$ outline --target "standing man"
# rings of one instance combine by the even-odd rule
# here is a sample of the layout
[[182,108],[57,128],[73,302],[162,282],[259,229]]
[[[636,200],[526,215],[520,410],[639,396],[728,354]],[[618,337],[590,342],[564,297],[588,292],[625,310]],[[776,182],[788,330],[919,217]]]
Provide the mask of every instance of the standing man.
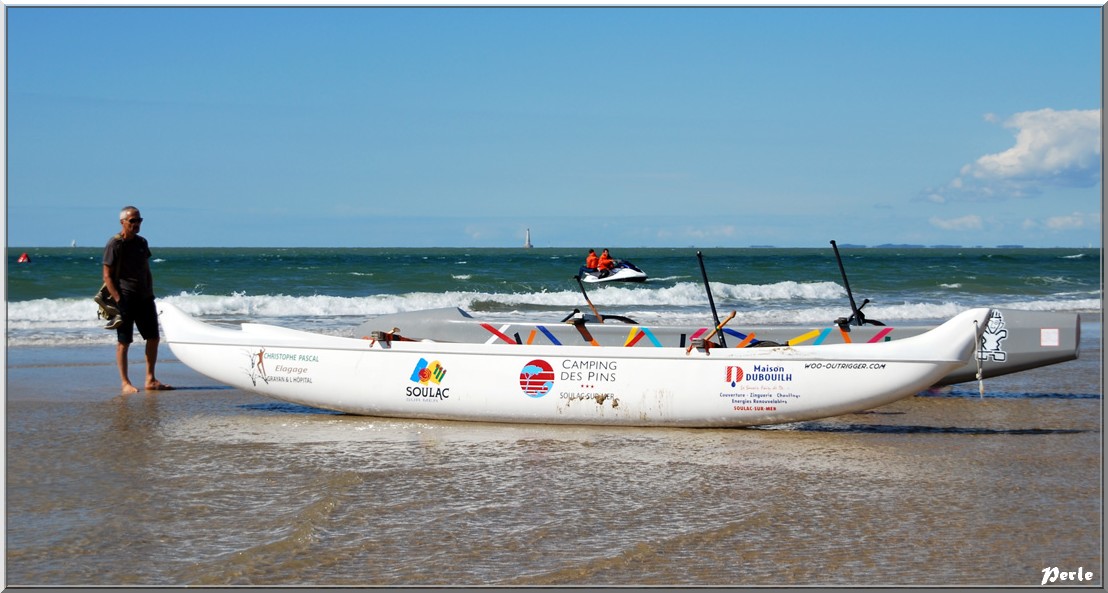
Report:
[[139,391],[128,378],[128,352],[133,339],[133,332],[136,325],[145,341],[146,370],[145,387],[148,391],[174,389],[158,381],[155,375],[155,367],[160,339],[152,276],[149,265],[151,254],[146,239],[138,235],[143,219],[138,209],[133,206],[126,206],[120,213],[121,232],[109,239],[103,254],[103,280],[121,313],[122,323],[116,328],[118,341],[116,352],[116,359],[122,383],[122,394],[129,394]]

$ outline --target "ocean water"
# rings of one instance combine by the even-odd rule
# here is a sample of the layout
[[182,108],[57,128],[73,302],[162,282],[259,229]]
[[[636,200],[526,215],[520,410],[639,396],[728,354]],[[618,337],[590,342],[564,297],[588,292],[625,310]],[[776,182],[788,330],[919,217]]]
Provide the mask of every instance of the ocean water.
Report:
[[[559,319],[574,308],[588,309],[575,277],[587,249],[415,249],[161,248],[154,244],[152,265],[158,297],[206,320],[231,321],[251,320],[343,335],[369,316],[436,307],[459,307],[492,317],[535,316]],[[856,248],[839,246],[855,302],[871,301],[863,310],[869,319],[901,323],[907,320],[942,320],[970,307],[991,306],[1050,311],[1097,312],[1101,310],[1100,249]],[[766,323],[827,324],[850,313],[849,297],[831,246],[825,249],[704,249],[703,258],[717,310],[738,312],[731,326]],[[112,343],[115,333],[101,330],[91,298],[100,285],[100,248],[11,249],[8,254],[8,346]],[[705,322],[711,315],[695,248],[613,250],[613,256],[634,262],[650,276],[643,285],[586,285],[587,296],[603,314],[625,315],[643,322]],[[32,257],[30,264],[15,263],[24,250]]]
[[[101,329],[91,297],[99,286],[99,249],[9,249],[7,295],[5,586],[124,587],[415,587],[748,586],[771,587],[1036,587],[1051,570],[1092,575],[1080,584],[1103,587],[1102,362],[1100,251],[1087,249],[842,249],[851,288],[869,318],[892,322],[946,318],[966,308],[982,305],[1082,313],[1080,359],[988,380],[983,398],[974,383],[933,390],[865,413],[752,429],[691,429],[529,425],[409,420],[344,415],[292,405],[218,384],[183,365],[163,346],[157,376],[178,390],[120,396],[111,331]],[[493,316],[561,316],[586,304],[574,277],[586,249],[176,249],[152,245],[158,296],[210,321],[261,321],[344,336],[369,315],[454,305]],[[833,253],[828,249],[706,249],[703,256],[718,309],[738,311],[735,323],[827,323],[851,310]],[[652,276],[643,286],[588,287],[588,296],[603,313],[704,323],[711,318],[694,249],[616,249]],[[141,372],[141,357],[133,348],[131,377]],[[14,262],[26,250],[32,263]]]

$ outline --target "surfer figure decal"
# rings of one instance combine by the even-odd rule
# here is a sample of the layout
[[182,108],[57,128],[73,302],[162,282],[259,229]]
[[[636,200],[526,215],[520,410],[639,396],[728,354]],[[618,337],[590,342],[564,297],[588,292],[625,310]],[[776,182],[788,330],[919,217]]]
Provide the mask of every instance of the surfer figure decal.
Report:
[[257,379],[260,379],[268,385],[269,381],[264,364],[265,356],[265,348],[262,348],[255,352],[251,351],[247,353],[250,360],[250,370],[246,373],[250,378],[253,385],[257,387]]

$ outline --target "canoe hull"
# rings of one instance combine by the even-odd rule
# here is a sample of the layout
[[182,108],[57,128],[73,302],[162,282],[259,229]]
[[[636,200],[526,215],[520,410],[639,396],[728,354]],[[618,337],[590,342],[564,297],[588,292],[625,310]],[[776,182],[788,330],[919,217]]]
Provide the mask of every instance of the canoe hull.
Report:
[[197,322],[170,305],[160,305],[166,343],[181,362],[217,381],[288,402],[354,414],[391,417],[529,423],[707,427],[751,426],[808,420],[871,409],[917,393],[972,356],[976,329],[989,315],[985,309],[964,313],[930,335],[888,343],[811,347],[691,350],[676,348],[638,349],[546,345],[466,344],[367,340],[329,336],[250,324],[236,330]]

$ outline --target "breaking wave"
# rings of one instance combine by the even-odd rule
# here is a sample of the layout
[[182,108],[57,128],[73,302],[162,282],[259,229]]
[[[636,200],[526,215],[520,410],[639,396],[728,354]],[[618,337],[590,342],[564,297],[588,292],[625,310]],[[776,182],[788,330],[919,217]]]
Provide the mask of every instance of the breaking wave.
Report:
[[[213,295],[184,292],[160,297],[160,301],[171,303],[193,316],[216,322],[256,321],[344,336],[368,317],[431,308],[456,307],[495,319],[527,316],[558,320],[575,308],[588,310],[580,291],[545,291],[504,293],[470,291],[418,292],[350,297],[319,295],[304,296],[231,294]],[[711,283],[714,299],[719,311],[736,311],[736,324],[828,324],[851,313],[845,290],[834,282],[799,283],[790,281],[762,285]],[[8,302],[8,346],[101,344],[114,342],[115,332],[103,330],[92,299],[61,298]],[[691,281],[657,288],[606,286],[589,291],[590,301],[604,313],[631,316],[641,323],[701,322],[710,315],[704,287]],[[1054,298],[983,303],[968,299],[933,302],[893,302],[892,298],[868,304],[864,310],[867,317],[888,323],[912,320],[942,320],[974,306],[995,306],[1038,311],[1100,312],[1101,300],[1092,294],[1070,293]]]

